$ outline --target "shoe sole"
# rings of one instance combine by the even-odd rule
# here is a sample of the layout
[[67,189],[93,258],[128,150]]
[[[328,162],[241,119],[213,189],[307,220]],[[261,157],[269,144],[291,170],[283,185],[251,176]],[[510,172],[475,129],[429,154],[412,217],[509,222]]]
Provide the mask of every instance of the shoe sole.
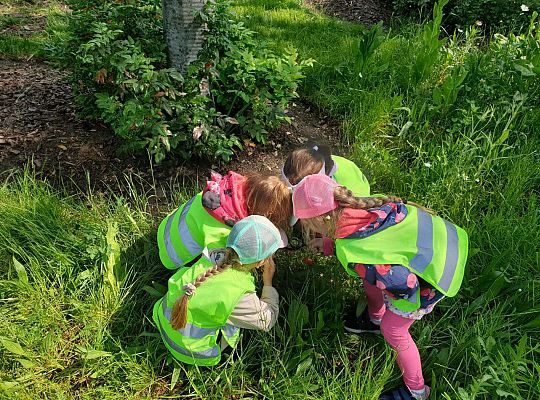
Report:
[[381,334],[380,328],[379,330],[371,330],[357,329],[346,327],[344,325],[344,329],[349,332],[358,334],[361,333],[368,333]]

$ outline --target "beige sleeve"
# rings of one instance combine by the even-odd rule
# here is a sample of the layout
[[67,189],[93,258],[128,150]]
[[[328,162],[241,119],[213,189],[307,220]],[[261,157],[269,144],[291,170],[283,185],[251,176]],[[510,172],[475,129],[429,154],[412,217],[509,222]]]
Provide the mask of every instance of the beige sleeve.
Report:
[[275,288],[271,286],[263,286],[260,300],[256,293],[251,293],[244,295],[229,317],[227,322],[240,328],[268,331],[273,327],[277,320],[279,309],[279,295]]

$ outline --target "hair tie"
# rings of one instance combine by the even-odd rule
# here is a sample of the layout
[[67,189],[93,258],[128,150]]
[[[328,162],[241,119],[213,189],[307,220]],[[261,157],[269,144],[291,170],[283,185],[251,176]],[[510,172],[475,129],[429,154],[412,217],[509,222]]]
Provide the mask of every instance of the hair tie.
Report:
[[195,292],[196,290],[196,286],[190,282],[182,287],[182,289],[188,297],[192,296]]
[[311,148],[315,151],[318,151],[319,149],[317,145],[316,145]]

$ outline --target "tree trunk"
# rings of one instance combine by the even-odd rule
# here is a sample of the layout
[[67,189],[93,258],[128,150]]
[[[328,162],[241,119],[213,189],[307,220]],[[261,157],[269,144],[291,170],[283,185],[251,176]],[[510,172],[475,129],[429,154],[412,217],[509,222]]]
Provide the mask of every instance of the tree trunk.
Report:
[[187,66],[192,62],[196,60],[198,53],[201,50],[203,42],[203,28],[204,24],[193,16],[194,12],[198,12],[202,11],[206,0],[162,0],[164,32],[170,59],[172,65],[182,73],[186,71]]

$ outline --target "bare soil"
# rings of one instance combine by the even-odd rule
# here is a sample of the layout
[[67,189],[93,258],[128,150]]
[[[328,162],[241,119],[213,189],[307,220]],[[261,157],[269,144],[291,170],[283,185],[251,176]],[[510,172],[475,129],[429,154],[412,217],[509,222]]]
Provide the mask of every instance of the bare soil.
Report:
[[385,26],[389,25],[393,10],[392,0],[305,0],[306,3],[324,12],[328,15],[336,17],[345,20],[364,24],[368,26],[375,24],[382,21]]
[[40,177],[85,189],[89,183],[92,188],[118,187],[118,182],[124,182],[124,174],[135,174],[147,181],[204,180],[210,168],[224,172],[229,169],[244,173],[253,171],[278,174],[286,156],[290,151],[312,138],[325,143],[336,143],[339,136],[339,123],[331,121],[303,104],[293,104],[288,112],[294,119],[293,125],[285,125],[271,134],[268,143],[264,145],[249,146],[227,165],[220,166],[201,161],[184,162],[172,159],[155,166],[145,154],[133,155],[121,155],[116,151],[122,142],[105,126],[94,122],[84,121],[76,115],[70,86],[66,82],[66,74],[37,61],[0,60],[0,172],[30,166]]

